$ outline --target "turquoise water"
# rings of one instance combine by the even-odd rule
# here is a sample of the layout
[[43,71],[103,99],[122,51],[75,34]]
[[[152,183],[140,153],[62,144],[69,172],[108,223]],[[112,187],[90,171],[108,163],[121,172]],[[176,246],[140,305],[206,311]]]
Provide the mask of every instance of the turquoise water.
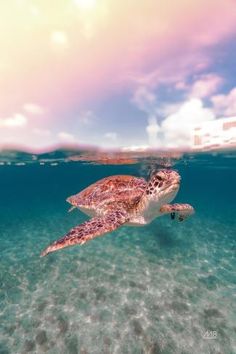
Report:
[[[0,156],[0,255],[0,353],[82,353],[122,353],[231,354],[236,353],[236,195],[235,181],[236,173],[236,154],[184,156],[179,159],[156,159],[152,156],[141,157],[133,164],[105,164],[71,161],[66,151],[58,153],[35,156],[19,153],[5,153]],[[65,249],[43,258],[39,257],[40,252],[52,241],[63,235],[72,227],[88,219],[80,212],[67,213],[69,205],[65,202],[66,198],[99,179],[114,174],[128,174],[147,177],[152,168],[173,164],[182,176],[181,189],[175,201],[193,204],[197,213],[183,223],[172,221],[169,216],[156,219],[153,223],[143,228],[123,227],[103,237],[98,238],[84,245]]]

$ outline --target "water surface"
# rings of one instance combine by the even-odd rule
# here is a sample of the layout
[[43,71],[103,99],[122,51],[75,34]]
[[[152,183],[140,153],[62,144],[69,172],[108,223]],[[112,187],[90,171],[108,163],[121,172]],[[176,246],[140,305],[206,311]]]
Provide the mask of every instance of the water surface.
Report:
[[[192,354],[219,353],[232,354],[236,352],[236,275],[235,271],[236,261],[236,191],[235,187],[236,157],[234,153],[208,155],[204,154],[157,158],[138,154],[115,156],[97,154],[59,151],[38,156],[16,152],[5,152],[0,155],[0,235],[1,242],[0,283],[0,353],[62,353],[163,353]],[[86,216],[78,211],[68,214],[68,205],[65,201],[66,197],[78,192],[98,179],[115,174],[129,174],[148,178],[152,168],[173,166],[182,176],[181,188],[175,201],[193,204],[197,214],[182,223],[172,221],[168,215],[157,219],[148,226],[138,228],[125,226],[103,237],[98,238],[84,245],[63,249],[44,258],[39,258],[40,252],[52,241],[63,235],[72,227],[86,220]]]

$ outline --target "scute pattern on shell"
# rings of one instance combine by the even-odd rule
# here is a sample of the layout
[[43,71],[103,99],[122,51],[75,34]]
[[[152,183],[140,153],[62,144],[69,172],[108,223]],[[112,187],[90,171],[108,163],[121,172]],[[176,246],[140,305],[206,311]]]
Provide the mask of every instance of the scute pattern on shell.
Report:
[[131,208],[137,204],[145,190],[147,183],[144,179],[126,175],[119,175],[107,177],[91,185],[76,195],[77,206],[92,209],[98,208],[105,209],[112,204],[112,208],[118,207],[123,205],[126,208]]

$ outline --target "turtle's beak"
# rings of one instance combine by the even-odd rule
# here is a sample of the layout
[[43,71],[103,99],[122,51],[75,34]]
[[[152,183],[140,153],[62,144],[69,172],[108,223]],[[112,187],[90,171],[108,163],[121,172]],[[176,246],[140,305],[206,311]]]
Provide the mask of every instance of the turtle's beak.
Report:
[[73,205],[68,211],[68,213],[72,211],[77,207]]

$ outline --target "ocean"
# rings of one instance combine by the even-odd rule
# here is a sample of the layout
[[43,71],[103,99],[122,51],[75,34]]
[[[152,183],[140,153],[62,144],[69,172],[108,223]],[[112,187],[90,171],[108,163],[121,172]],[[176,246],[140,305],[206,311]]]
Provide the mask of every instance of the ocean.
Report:
[[[129,354],[153,353],[173,354],[232,354],[236,352],[236,152],[204,154],[186,154],[182,156],[157,158],[154,154],[146,156],[135,153],[131,156],[99,156],[90,152],[82,156],[80,152],[56,151],[48,154],[35,155],[18,152],[1,152],[0,160],[0,354],[14,353],[87,354],[93,353]],[[148,178],[152,171],[161,167],[174,168],[182,176],[181,187],[175,202],[192,204],[196,213],[184,222],[177,222],[168,215],[158,218],[145,227],[132,227],[124,226],[111,233],[93,240],[82,246],[69,247],[42,258],[39,254],[48,244],[62,236],[71,228],[89,218],[78,210],[68,213],[69,204],[65,201],[67,197],[80,191],[95,181],[110,175],[125,174]]]

